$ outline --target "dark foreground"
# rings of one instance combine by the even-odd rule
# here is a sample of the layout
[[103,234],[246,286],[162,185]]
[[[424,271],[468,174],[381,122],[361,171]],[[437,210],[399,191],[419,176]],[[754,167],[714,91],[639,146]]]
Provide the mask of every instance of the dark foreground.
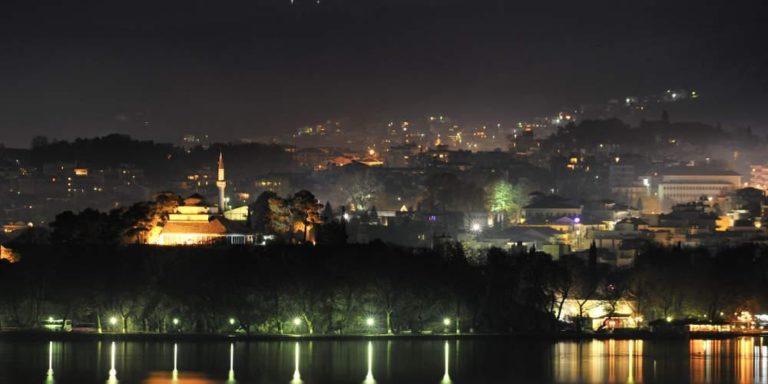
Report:
[[677,383],[768,382],[768,341],[760,337],[744,337],[722,340],[573,340],[553,341],[507,337],[497,337],[447,339],[427,338],[411,339],[399,338],[363,340],[299,339],[295,340],[227,341],[222,340],[198,341],[24,341],[0,340],[0,383],[153,383],[392,383],[537,383],[672,382]]

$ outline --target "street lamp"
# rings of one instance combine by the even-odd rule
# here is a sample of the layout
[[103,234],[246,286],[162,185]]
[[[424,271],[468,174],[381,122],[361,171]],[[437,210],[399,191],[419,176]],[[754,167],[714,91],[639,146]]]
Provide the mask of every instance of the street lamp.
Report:
[[298,317],[297,317],[293,319],[293,324],[297,326],[301,325],[301,319]]
[[229,324],[231,325],[235,325],[236,321],[234,318],[230,318],[229,320]]
[[450,318],[445,318],[443,319],[443,323],[445,326],[449,326],[451,323],[451,322]]
[[109,319],[109,324],[112,325],[116,325],[118,320],[117,319],[115,316],[111,316]]
[[375,322],[374,318],[370,317],[369,316],[366,320],[366,325],[370,327],[372,327],[375,323]]
[[178,318],[173,318],[172,323],[175,325],[179,325],[180,322]]

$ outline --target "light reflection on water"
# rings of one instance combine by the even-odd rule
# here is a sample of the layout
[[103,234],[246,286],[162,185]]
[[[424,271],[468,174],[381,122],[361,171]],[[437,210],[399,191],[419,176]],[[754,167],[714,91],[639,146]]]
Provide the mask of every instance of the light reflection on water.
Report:
[[424,383],[441,384],[485,382],[628,383],[656,382],[735,383],[768,383],[768,342],[762,338],[745,337],[725,340],[600,340],[559,342],[555,343],[509,339],[485,340],[424,340],[196,343],[124,342],[63,342],[29,343],[0,341],[0,382],[89,383],[151,384],[160,383],[275,383],[308,384],[332,382],[373,384],[402,383]]
[[596,340],[581,342],[563,342],[555,344],[553,352],[554,382],[627,383],[670,381],[673,377],[676,382],[709,383],[731,382],[738,383],[768,383],[768,347],[764,338],[743,337],[735,339],[679,341],[688,345],[686,349],[672,341],[612,340]]
[[300,384],[302,383],[300,371],[300,345],[297,341],[295,344],[295,353],[294,355],[295,367],[291,384]]
[[564,342],[558,343],[554,346],[553,357],[554,379],[558,382],[607,382],[638,383],[643,382],[643,352],[644,340],[592,340],[583,342]]

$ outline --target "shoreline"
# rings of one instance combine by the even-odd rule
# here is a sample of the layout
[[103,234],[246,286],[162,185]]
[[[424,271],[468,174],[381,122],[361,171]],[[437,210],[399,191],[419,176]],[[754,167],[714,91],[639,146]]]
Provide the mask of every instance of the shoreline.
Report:
[[0,331],[0,341],[105,341],[133,341],[166,342],[174,341],[193,342],[240,341],[244,342],[259,341],[332,341],[385,340],[481,340],[501,339],[553,341],[626,340],[692,340],[701,339],[710,340],[768,336],[764,333],[655,333],[643,330],[630,332],[608,333],[578,333],[574,332],[550,333],[541,332],[517,333],[476,333],[456,334],[448,333],[426,334],[359,334],[337,335],[261,334],[208,334],[186,333],[169,334],[149,333],[91,333],[61,332],[34,330],[15,330],[11,331]]

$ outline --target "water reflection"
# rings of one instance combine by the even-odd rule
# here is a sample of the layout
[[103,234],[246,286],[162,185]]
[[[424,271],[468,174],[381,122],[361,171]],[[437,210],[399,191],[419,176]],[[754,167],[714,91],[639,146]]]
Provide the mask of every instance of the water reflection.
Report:
[[449,372],[449,352],[450,354],[449,344],[447,340],[444,345],[444,374],[442,380],[441,379],[441,384],[448,384],[452,383]]
[[768,347],[764,346],[764,338],[743,337],[736,340],[693,340],[689,341],[690,357],[690,381],[713,383],[716,382],[729,381],[737,383],[768,383]]
[[228,379],[227,383],[236,383],[234,369],[234,343],[230,343],[230,355],[229,366]]
[[172,380],[174,382],[178,380],[177,360],[178,356],[178,347],[176,343],[174,343],[173,360]]
[[643,382],[643,340],[593,340],[585,342],[562,342],[555,345],[553,364],[555,381],[560,382],[625,382],[630,383]]
[[635,383],[634,378],[634,362],[633,358],[634,350],[634,345],[635,341],[634,340],[630,340],[629,342],[628,361],[629,366],[628,371],[627,383]]
[[118,383],[118,381],[116,375],[115,363],[116,347],[114,340],[111,344],[111,350],[110,355],[111,367],[109,371],[109,377],[107,381],[108,384]]
[[46,383],[54,383],[54,376],[53,378],[54,372],[52,367],[53,359],[53,342],[51,341],[49,342],[48,355],[48,367],[46,379]]
[[[344,383],[453,384],[454,379],[460,382],[640,383],[645,382],[694,383],[768,383],[768,339],[757,337],[717,340],[603,340],[551,342],[516,340],[426,340],[385,340],[375,345],[369,340],[295,342],[291,341],[237,341],[237,352],[234,342],[143,342],[121,341],[119,356],[117,352],[117,341],[36,343],[7,341],[0,342],[0,382],[17,383],[41,382],[48,384],[70,382],[83,384],[126,383],[264,383],[282,377],[285,384]],[[235,374],[235,351],[240,362]],[[116,370],[119,357],[121,369],[119,378]],[[109,377],[103,376],[105,367]]]
[[301,379],[300,370],[299,372],[300,359],[299,361],[300,355],[300,347],[298,342],[296,342],[295,345],[295,369],[293,375],[293,379],[290,384],[299,384],[303,383]]
[[373,376],[372,369],[373,351],[372,342],[368,340],[367,349],[367,374],[365,380],[362,382],[365,384],[374,384],[377,382],[376,381]]

